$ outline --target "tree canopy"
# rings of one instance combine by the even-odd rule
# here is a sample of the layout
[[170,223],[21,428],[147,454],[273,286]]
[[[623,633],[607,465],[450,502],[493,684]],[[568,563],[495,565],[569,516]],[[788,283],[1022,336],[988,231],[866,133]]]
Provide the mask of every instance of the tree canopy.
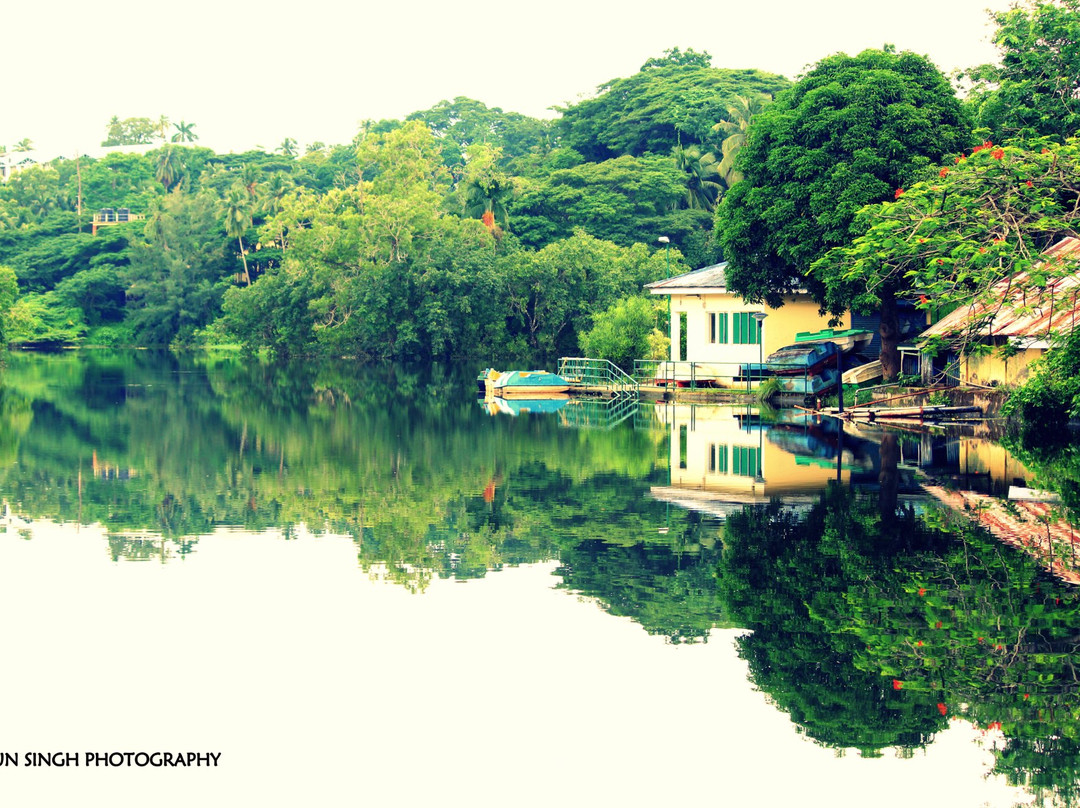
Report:
[[1076,135],[1080,129],[1080,47],[1080,0],[1025,0],[1004,11],[991,14],[998,27],[993,39],[1000,52],[1000,62],[974,68],[967,74],[975,83],[969,98],[977,125],[987,128],[995,138],[1047,136],[1060,140]]
[[[963,148],[971,139],[967,118],[946,77],[923,56],[889,50],[867,50],[855,57],[839,54],[824,59],[791,89],[782,94],[755,119],[735,166],[745,175],[723,199],[716,216],[717,238],[729,263],[727,278],[731,288],[748,299],[781,306],[786,292],[805,287],[822,303],[828,302],[837,315],[849,307],[850,301],[826,296],[823,281],[810,270],[813,262],[831,248],[843,246],[851,240],[854,215],[863,205],[888,199],[921,171]],[[892,301],[883,299],[882,341],[894,345],[896,328]]]

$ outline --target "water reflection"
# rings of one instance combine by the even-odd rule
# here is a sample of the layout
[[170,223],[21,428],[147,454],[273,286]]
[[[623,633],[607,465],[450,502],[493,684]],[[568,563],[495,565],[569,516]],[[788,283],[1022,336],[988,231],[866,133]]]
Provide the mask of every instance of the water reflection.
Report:
[[558,586],[672,644],[705,643],[720,627],[745,629],[738,646],[754,684],[816,743],[873,757],[886,749],[915,750],[926,746],[955,720],[970,722],[996,740],[996,768],[1016,784],[1075,800],[1080,769],[1078,679],[1072,660],[1080,642],[1080,604],[1075,590],[1046,572],[1034,557],[1007,547],[921,494],[920,475],[992,493],[1058,476],[1067,502],[1076,462],[1029,453],[1022,462],[990,441],[904,433],[752,407],[562,401],[548,413],[525,405],[498,412],[471,397],[475,368],[357,368],[343,363],[278,367],[243,361],[100,353],[10,357],[0,392],[0,494],[6,502],[3,541],[22,541],[35,520],[104,526],[109,559],[174,565],[198,553],[201,537],[231,529],[290,540],[313,533],[347,536],[362,570],[418,593],[437,579],[472,580],[511,566],[552,561]]

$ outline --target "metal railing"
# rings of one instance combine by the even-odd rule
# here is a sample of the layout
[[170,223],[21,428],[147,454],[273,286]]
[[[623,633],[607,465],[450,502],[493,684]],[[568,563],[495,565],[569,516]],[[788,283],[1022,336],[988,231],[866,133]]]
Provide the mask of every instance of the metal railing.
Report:
[[636,379],[608,360],[579,357],[560,357],[558,367],[558,374],[576,387],[595,388],[599,390],[637,395],[639,385]]
[[592,399],[576,399],[569,402],[566,407],[559,410],[558,414],[562,425],[580,428],[609,430],[635,416],[641,404],[636,396],[627,394],[618,394],[611,398],[602,400]]
[[759,363],[733,362],[700,362],[661,360],[635,360],[634,376],[640,385],[664,387],[744,389],[748,391],[773,374]]

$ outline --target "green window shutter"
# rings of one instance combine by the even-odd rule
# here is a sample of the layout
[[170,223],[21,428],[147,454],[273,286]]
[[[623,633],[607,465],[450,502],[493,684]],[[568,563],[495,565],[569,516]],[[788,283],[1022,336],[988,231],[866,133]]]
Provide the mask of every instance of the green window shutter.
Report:
[[722,344],[728,344],[728,315],[726,312],[717,315],[718,323],[718,342]]
[[716,471],[726,474],[728,471],[728,445],[719,445],[716,447],[717,453],[717,458]]

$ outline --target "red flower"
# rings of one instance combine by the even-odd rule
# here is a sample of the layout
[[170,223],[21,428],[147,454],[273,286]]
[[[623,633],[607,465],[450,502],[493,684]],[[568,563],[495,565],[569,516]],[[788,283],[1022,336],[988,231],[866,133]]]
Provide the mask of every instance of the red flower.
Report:
[[898,199],[899,197],[903,195],[904,191],[902,188],[897,188],[894,194],[894,199]]
[[1026,186],[1030,188],[1033,187],[1033,183],[1031,180],[1027,180],[1025,184],[1026,184]]
[[[944,260],[939,258],[936,263],[939,265],[943,265],[944,264]],[[920,596],[922,593],[923,592],[920,592]]]
[[921,647],[923,646],[923,642],[920,640],[921,641],[917,641],[916,645],[919,647]]
[[939,628],[938,629],[942,628],[942,623],[943,622],[939,621],[935,624],[935,628]]
[[943,177],[942,178],[946,177],[949,172],[949,170],[946,166],[946,168],[942,168],[940,172],[939,173],[939,177]]
[[980,247],[979,250],[980,253],[986,253],[986,248],[984,247]]
[[991,152],[991,157],[994,159],[999,160],[1003,159],[1004,155],[1004,150],[999,148]]
[[[918,591],[918,595],[921,596],[919,597],[924,596],[926,591],[925,588],[920,587]],[[939,263],[942,263],[941,259],[939,259]]]
[[938,703],[937,706],[938,711],[943,715],[947,715],[947,707],[945,703]]
[[987,725],[987,730],[1000,730],[1002,726],[1000,721],[995,721]]
[[966,160],[966,158],[963,154],[955,158],[955,163],[958,164]]
[[979,637],[977,638],[979,643],[983,643],[984,642],[984,638],[983,637]]
[[1048,154],[1050,153],[1049,149],[1044,147],[1044,148],[1041,149],[1041,154]]
[[893,689],[898,690],[902,689],[903,685],[901,680],[894,679],[892,682]]
[[1025,693],[1023,697],[1026,700],[1030,698],[1030,694],[1029,693]]

